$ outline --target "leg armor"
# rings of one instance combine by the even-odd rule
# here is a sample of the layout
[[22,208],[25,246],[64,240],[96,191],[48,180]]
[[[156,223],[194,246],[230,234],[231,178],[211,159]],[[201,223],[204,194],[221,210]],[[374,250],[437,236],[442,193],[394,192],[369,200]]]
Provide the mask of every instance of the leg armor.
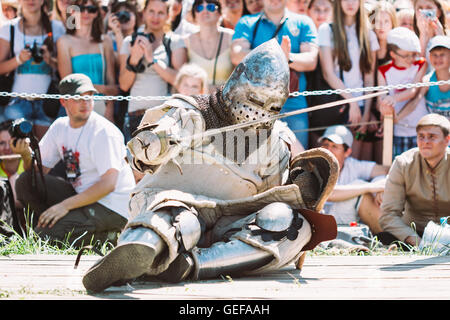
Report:
[[157,208],[153,211],[143,212],[130,221],[124,231],[119,238],[117,247],[91,267],[83,278],[83,285],[90,291],[99,292],[117,283],[122,284],[127,281],[143,275],[158,275],[167,269],[170,263],[174,261],[180,252],[192,249],[200,239],[201,233],[201,226],[194,209],[188,209],[184,204],[176,202],[176,207],[174,203],[165,203],[166,206]]
[[225,234],[225,241],[217,242],[208,248],[197,248],[192,251],[192,257],[195,263],[190,277],[194,279],[202,279],[213,278],[223,275],[238,275],[258,273],[268,270],[278,269],[298,258],[301,254],[304,246],[310,241],[312,233],[311,227],[307,220],[301,215],[286,204],[277,202],[269,205],[255,213],[231,224],[227,234],[233,233],[229,237]]

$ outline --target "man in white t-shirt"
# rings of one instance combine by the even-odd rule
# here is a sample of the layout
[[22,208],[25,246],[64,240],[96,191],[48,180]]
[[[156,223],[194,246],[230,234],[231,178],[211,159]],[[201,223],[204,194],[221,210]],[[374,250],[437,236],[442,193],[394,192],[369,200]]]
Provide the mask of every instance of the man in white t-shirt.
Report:
[[337,125],[328,128],[319,140],[320,146],[329,150],[336,156],[340,167],[339,179],[324,208],[325,212],[334,216],[338,224],[350,225],[348,223],[360,221],[367,225],[374,235],[381,231],[378,221],[381,214],[380,207],[382,194],[384,190],[385,176],[389,172],[389,167],[375,164],[375,162],[359,160],[351,157],[353,140],[353,135],[345,126]]
[[[11,146],[14,152],[22,155],[26,172],[16,181],[16,190],[19,199],[25,207],[29,205],[35,216],[35,231],[42,236],[48,236],[53,239],[62,240],[70,233],[70,239],[78,239],[88,244],[92,238],[102,241],[109,240],[113,241],[128,221],[128,201],[135,184],[131,168],[125,161],[126,153],[123,134],[113,124],[93,111],[93,99],[60,99],[61,103],[67,112],[67,117],[57,118],[39,143],[46,191],[38,174],[35,180],[36,187],[29,183],[32,176],[31,169],[34,164],[31,158],[30,147],[25,139],[17,140],[16,146]],[[61,94],[92,96],[96,91],[88,77],[82,74],[71,74],[62,79],[59,86]],[[66,181],[47,174],[61,159],[65,163]]]

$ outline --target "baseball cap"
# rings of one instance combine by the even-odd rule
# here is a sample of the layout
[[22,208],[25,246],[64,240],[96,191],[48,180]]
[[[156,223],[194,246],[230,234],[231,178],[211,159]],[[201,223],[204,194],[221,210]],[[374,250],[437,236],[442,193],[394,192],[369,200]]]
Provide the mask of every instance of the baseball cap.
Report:
[[335,125],[337,126],[332,126],[326,129],[326,130],[322,136],[318,139],[318,142],[320,142],[325,138],[337,144],[345,144],[350,148],[351,148],[353,141],[353,136],[350,130],[348,130],[345,126],[341,125]]
[[411,30],[407,28],[403,27],[398,27],[389,31],[387,37],[387,43],[392,44],[397,46],[401,49],[407,51],[417,52],[421,53],[421,48],[419,39],[415,33]]
[[99,93],[94,87],[89,77],[83,74],[78,73],[74,73],[66,76],[59,83],[59,90],[60,94],[65,95],[65,94],[72,95],[80,95],[84,93],[92,91],[92,92]]
[[422,117],[418,122],[416,126],[416,132],[420,127],[429,126],[437,126],[447,132],[450,132],[450,121],[444,116],[435,113],[431,113]]
[[439,35],[432,38],[428,43],[427,51],[429,52],[435,48],[439,47],[443,47],[449,49],[450,49],[450,36]]

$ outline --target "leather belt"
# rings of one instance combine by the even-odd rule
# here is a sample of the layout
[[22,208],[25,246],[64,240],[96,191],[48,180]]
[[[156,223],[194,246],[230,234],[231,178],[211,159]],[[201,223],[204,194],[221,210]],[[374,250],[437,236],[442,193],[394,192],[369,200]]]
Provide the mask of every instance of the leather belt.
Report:
[[128,112],[128,115],[131,116],[141,116],[145,114],[146,110],[147,109],[139,109],[141,110],[137,110],[132,112]]
[[21,98],[28,101],[32,101],[39,100],[39,98],[25,97],[26,98]]

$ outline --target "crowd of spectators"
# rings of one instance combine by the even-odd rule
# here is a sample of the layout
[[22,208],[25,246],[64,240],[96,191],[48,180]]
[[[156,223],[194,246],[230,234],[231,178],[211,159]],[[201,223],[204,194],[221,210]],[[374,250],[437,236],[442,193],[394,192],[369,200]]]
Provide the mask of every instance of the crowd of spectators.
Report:
[[[55,84],[70,74],[85,74],[92,80],[96,95],[119,96],[169,96],[176,93],[190,95],[211,93],[225,83],[231,73],[250,50],[274,37],[278,40],[290,65],[290,91],[357,88],[379,85],[402,85],[419,82],[450,80],[450,0],[444,0],[186,0],[108,1],[90,0],[8,0],[3,2],[0,17],[0,75],[15,74],[11,91],[31,94],[54,93]],[[450,84],[438,86],[390,90],[387,96],[348,104],[340,108],[297,115],[284,120],[305,149],[320,146],[330,149],[337,142],[327,138],[326,127],[344,126],[348,143],[337,143],[341,158],[340,164],[342,173],[351,170],[343,165],[354,160],[360,161],[361,175],[370,180],[379,173],[385,175],[389,169],[381,166],[383,150],[383,117],[388,114],[394,114],[393,158],[417,146],[416,125],[424,115],[434,112],[450,119]],[[40,140],[58,118],[67,115],[65,107],[58,102],[56,106],[43,99],[13,97],[0,110],[0,122],[24,118],[33,123],[34,134]],[[122,132],[125,143],[129,141],[147,109],[161,104],[161,99],[132,101],[95,100],[94,110],[108,120]],[[382,231],[379,222],[381,198],[373,190],[382,192],[383,188],[368,185],[361,187],[348,179],[342,179],[353,185],[356,204],[350,204],[353,211],[346,214],[369,225],[375,233]],[[310,98],[291,95],[281,112],[287,112],[317,105],[327,97]],[[364,93],[341,93],[338,98],[347,99]],[[339,195],[339,189],[330,200],[349,199]],[[23,171],[21,162],[14,162],[15,169]],[[349,223],[344,213],[342,223]],[[2,162],[2,170],[9,170]]]

